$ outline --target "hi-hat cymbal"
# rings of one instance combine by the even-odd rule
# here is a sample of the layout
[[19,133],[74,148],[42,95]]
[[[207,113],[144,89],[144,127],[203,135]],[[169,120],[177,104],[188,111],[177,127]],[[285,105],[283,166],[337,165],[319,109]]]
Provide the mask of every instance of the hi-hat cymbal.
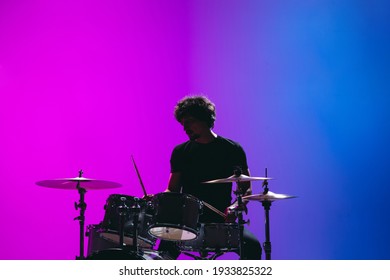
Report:
[[263,177],[252,177],[245,175],[242,174],[238,176],[234,175],[233,175],[227,178],[218,179],[204,182],[202,183],[223,183],[240,182],[259,181],[268,180],[273,178]]
[[269,190],[267,194],[254,194],[242,197],[243,200],[246,201],[260,201],[258,202],[267,201],[274,201],[278,200],[291,198],[295,198],[297,196],[293,196],[282,194],[277,194],[270,191]]
[[37,185],[50,188],[63,189],[76,190],[78,183],[80,183],[80,187],[89,190],[94,190],[114,188],[118,188],[122,186],[121,184],[113,182],[101,180],[92,179],[83,177],[77,177],[73,178],[62,178],[58,179],[46,180],[36,182]]

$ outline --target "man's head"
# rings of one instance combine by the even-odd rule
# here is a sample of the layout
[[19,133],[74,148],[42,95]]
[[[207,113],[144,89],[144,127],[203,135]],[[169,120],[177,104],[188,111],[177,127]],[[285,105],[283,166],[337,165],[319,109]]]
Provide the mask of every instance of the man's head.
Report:
[[186,132],[190,139],[194,140],[201,136],[203,133],[208,132],[214,127],[214,123],[216,118],[215,109],[215,105],[207,98],[203,96],[187,96],[179,101],[175,107],[174,113],[176,120],[182,124]]
[[209,128],[213,128],[216,117],[215,106],[207,97],[203,96],[187,96],[180,100],[177,104],[175,108],[174,114],[177,121],[180,122],[182,121],[183,117],[187,117],[190,116],[200,121],[206,122]]

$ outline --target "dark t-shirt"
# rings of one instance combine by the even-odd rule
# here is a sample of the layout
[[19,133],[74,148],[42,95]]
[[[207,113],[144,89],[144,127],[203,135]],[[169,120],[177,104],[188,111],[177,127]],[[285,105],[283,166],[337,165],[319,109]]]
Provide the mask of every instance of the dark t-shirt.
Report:
[[[231,198],[232,183],[216,184],[202,184],[202,182],[216,179],[225,178],[233,175],[235,169],[239,167],[243,170],[248,169],[246,155],[243,149],[238,143],[220,136],[218,136],[215,140],[206,144],[202,144],[195,141],[188,141],[175,147],[172,153],[171,160],[171,173],[179,172],[181,176],[182,193],[190,194],[198,198],[199,200],[207,202],[222,212],[231,204],[232,196]],[[223,218],[206,207],[203,207],[203,214],[200,215],[200,222],[210,223],[215,222],[224,222]]]

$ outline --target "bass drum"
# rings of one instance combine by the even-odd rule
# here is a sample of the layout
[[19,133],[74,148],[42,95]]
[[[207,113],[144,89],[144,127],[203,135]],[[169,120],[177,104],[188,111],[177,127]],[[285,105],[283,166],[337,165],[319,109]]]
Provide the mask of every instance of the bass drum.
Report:
[[118,246],[117,242],[113,242],[112,240],[108,239],[101,235],[101,225],[94,224],[96,225],[89,225],[87,228],[88,244],[87,259],[90,260],[170,260],[171,258],[166,254],[150,249],[142,248],[140,253],[138,255],[136,251],[132,251],[125,247],[124,249],[120,248],[117,248]]

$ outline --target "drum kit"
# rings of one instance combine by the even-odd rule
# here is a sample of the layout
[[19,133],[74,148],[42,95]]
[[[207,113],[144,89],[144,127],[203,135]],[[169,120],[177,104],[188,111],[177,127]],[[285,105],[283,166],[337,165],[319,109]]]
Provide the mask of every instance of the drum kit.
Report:
[[[168,192],[159,193],[148,197],[134,161],[134,165],[145,195],[143,198],[120,194],[111,194],[107,199],[104,207],[105,213],[102,223],[89,225],[85,233],[85,214],[86,208],[85,193],[90,190],[108,189],[121,187],[121,184],[113,182],[93,179],[83,177],[83,171],[79,171],[78,177],[47,180],[36,182],[39,186],[57,189],[74,190],[79,192],[79,202],[75,202],[75,208],[81,213],[74,219],[79,221],[80,254],[75,258],[80,260],[85,259],[158,260],[168,260],[172,258],[165,252],[158,251],[153,249],[158,239],[171,241],[175,242],[181,252],[196,259],[215,259],[227,252],[237,252],[240,256],[242,252],[243,229],[246,222],[243,218],[245,203],[253,201],[261,202],[265,211],[265,241],[263,245],[266,259],[271,260],[271,250],[269,213],[272,202],[295,197],[294,196],[272,193],[268,188],[269,177],[252,177],[235,172],[231,177],[202,182],[207,184],[222,183],[236,183],[237,187],[236,193],[237,201],[233,208],[234,214],[238,221],[234,223],[216,223],[204,224],[199,223],[199,217],[202,213],[202,208],[207,207],[224,217],[227,215],[210,205],[189,194]],[[239,190],[239,182],[263,181],[263,193],[243,196]],[[84,252],[84,236],[88,237],[87,257]],[[201,256],[194,255],[194,251]],[[212,256],[208,257],[210,252]]]

